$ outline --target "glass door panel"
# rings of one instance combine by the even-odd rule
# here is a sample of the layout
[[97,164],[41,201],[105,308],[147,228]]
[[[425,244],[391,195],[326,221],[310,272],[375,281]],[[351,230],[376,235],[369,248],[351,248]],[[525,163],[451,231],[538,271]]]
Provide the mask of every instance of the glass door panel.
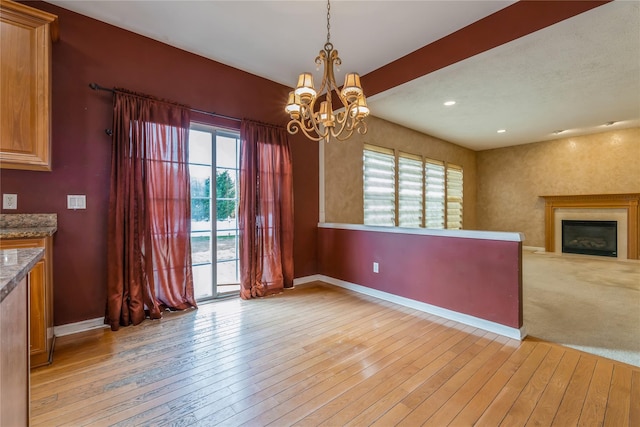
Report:
[[200,300],[209,299],[215,297],[211,282],[212,272],[212,263],[201,265],[193,265],[192,267],[194,286],[194,292],[196,300]]
[[237,135],[216,134],[216,230],[217,242],[216,247],[217,265],[217,271],[216,278],[219,292],[239,292],[239,282],[238,235],[237,215],[239,188],[239,140]]
[[216,137],[216,166],[219,167],[237,170],[239,165],[239,143],[238,136],[219,134]]
[[199,125],[190,130],[189,160],[191,179],[191,194],[192,202],[191,225],[192,263],[196,298],[200,300],[214,298],[222,295],[239,292],[238,230],[237,226],[239,159],[239,135]]
[[238,236],[236,230],[223,232],[225,231],[218,230],[217,247],[217,259],[218,263],[217,280],[218,285],[226,285],[239,284],[238,242]]

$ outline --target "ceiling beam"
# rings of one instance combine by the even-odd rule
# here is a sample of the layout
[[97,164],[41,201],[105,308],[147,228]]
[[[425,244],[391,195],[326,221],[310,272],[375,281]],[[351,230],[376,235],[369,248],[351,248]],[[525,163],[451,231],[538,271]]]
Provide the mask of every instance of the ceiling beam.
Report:
[[612,0],[583,0],[541,1],[521,0],[407,55],[362,76],[362,85],[367,96],[372,96],[458,62],[547,27],[607,3]]

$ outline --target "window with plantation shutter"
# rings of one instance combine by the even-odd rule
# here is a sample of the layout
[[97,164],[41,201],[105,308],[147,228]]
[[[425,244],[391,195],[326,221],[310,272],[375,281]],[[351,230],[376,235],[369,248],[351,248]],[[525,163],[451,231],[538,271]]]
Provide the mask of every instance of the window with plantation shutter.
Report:
[[445,229],[445,168],[444,163],[429,159],[426,159],[424,168],[425,170],[425,227],[433,229]]
[[396,192],[395,185],[395,157],[393,151],[365,145],[363,156],[364,209],[364,225],[371,225],[396,226],[395,209]]
[[364,209],[364,225],[373,225],[412,227],[424,227],[434,229],[463,229],[463,168],[460,166],[411,154],[365,144],[363,155]]
[[463,189],[463,172],[462,167],[450,164],[448,164],[446,172],[447,206],[447,229],[462,229]]
[[402,227],[422,227],[423,198],[423,176],[422,159],[419,157],[401,153],[398,159],[398,225]]

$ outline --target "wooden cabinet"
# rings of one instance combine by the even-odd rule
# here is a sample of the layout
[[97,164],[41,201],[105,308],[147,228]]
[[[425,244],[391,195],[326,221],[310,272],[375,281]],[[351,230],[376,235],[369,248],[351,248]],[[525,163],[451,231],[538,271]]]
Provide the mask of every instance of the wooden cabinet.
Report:
[[29,324],[31,367],[41,366],[51,363],[54,343],[53,322],[53,297],[52,274],[52,237],[44,237],[46,238],[16,239],[0,240],[0,249],[13,249],[41,247],[45,247],[45,256],[33,268],[29,274],[28,279],[30,297],[29,304],[30,309]]
[[0,353],[0,426],[24,426],[29,425],[29,403],[30,389],[28,348],[29,338],[27,333],[28,317],[28,312],[27,308],[28,300],[27,278],[25,277],[0,304]]
[[0,0],[0,168],[36,170],[51,170],[50,118],[51,108],[51,42],[57,39],[57,16],[8,0]]

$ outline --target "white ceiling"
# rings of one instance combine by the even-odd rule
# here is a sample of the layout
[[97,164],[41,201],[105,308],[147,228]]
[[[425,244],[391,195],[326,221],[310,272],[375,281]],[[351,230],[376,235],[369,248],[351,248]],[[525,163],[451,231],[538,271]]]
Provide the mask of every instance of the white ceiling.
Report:
[[[636,0],[617,0],[371,97],[369,103],[373,115],[475,150],[494,148],[640,125],[640,2]],[[141,1],[48,0],[53,4],[289,86],[294,85],[301,71],[314,71],[318,85],[322,70],[316,72],[314,59],[326,40],[326,2],[311,0],[283,1]],[[347,70],[364,75],[514,3],[510,1],[364,1],[334,0],[331,5],[331,40],[344,63],[337,74],[338,83]],[[452,99],[458,102],[452,107],[444,107],[443,102]],[[609,121],[618,122],[610,127],[602,126]],[[506,129],[506,133],[496,134],[497,129]],[[566,130],[561,135],[553,134],[557,130]]]

